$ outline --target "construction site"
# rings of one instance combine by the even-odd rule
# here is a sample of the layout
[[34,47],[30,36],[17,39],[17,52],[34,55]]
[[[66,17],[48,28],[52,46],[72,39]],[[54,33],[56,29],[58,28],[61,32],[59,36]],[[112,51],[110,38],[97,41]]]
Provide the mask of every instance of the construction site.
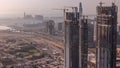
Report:
[[0,68],[120,68],[120,27],[118,19],[119,15],[118,6],[115,2],[113,2],[109,5],[105,5],[104,1],[97,4],[96,9],[96,14],[94,15],[90,15],[84,14],[83,5],[84,7],[84,5],[81,1],[78,6],[67,6],[61,9],[57,8],[52,10],[60,10],[60,12],[63,12],[63,17],[55,17],[45,18],[44,20],[44,16],[40,15],[35,15],[35,17],[24,12],[24,14],[23,18],[18,19],[14,21],[14,20],[11,21],[16,23],[14,25],[10,25],[8,29],[6,30],[0,30]]
[[[104,6],[104,5],[101,1],[99,5],[96,9],[97,14],[94,19],[90,19],[90,16],[88,15],[83,15],[82,4],[81,2],[79,6],[79,10],[78,12],[78,7],[71,7],[72,9],[72,11],[66,11],[65,14],[65,68],[120,68],[119,65],[120,62],[119,61],[118,56],[117,49],[120,49],[117,46],[117,23],[118,8],[116,4],[115,3],[111,3],[111,6]],[[93,26],[92,30],[89,29],[91,29],[91,25],[90,24],[94,25]],[[90,37],[91,36],[93,37]],[[91,40],[93,41],[90,41]]]

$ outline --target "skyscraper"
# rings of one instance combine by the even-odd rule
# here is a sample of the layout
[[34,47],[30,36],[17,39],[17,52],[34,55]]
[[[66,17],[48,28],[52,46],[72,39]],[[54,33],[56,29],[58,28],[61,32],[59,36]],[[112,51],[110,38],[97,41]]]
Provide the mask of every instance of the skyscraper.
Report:
[[55,22],[53,20],[49,20],[45,22],[46,30],[47,33],[53,35],[54,35],[54,30]]
[[102,6],[102,3],[99,4],[101,5],[97,7],[97,68],[116,68],[116,52],[117,36],[117,7],[113,2],[112,6]]
[[80,27],[80,50],[79,48],[80,52],[80,68],[88,68],[87,65],[88,61],[87,63],[88,51],[88,21],[87,17],[83,16],[82,20],[81,18]]
[[77,11],[77,7],[74,7],[73,11],[71,12],[65,12],[65,19],[66,17],[65,22],[65,68],[79,68],[79,12]]

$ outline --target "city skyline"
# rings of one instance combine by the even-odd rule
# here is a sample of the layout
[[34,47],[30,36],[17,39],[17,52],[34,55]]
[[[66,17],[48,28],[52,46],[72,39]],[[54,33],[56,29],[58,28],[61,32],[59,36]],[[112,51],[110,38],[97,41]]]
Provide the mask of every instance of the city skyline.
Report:
[[0,0],[0,54],[0,68],[120,68],[120,15],[119,11],[120,4],[120,0],[7,0]]
[[[28,0],[30,1],[26,0],[9,0],[11,1],[5,0],[0,0],[1,1],[0,4],[0,17],[17,17],[21,16],[19,17],[23,16],[23,13],[26,12],[26,13],[35,15],[36,14],[40,14],[46,16],[62,16],[63,12],[62,14],[62,11],[56,11],[52,9],[57,8],[64,8],[64,6],[78,6],[79,4],[79,2],[82,2],[83,3],[83,7],[84,9],[82,10],[86,11],[82,14],[96,14],[96,8],[97,4],[101,1],[91,0],[93,1],[89,0],[90,1],[86,0],[88,1],[84,0],[75,0],[77,1],[69,0]],[[103,1],[103,2],[108,5],[109,4],[113,1],[111,0],[112,1],[108,0],[107,0]],[[120,6],[119,4],[119,0],[115,0],[118,2],[116,2],[118,6]],[[87,7],[89,6],[92,8]]]

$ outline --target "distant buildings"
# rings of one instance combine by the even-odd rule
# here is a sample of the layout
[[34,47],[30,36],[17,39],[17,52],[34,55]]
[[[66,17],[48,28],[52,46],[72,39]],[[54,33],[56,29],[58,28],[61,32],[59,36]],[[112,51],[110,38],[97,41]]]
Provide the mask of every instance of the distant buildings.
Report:
[[31,15],[26,15],[25,13],[24,18],[25,19],[33,19],[33,16]]
[[27,19],[32,19],[39,20],[43,21],[44,17],[41,15],[35,15],[34,17],[31,15],[27,15],[29,14],[24,13],[24,17],[22,18]]
[[55,25],[55,22],[53,20],[49,20],[44,22],[45,24],[45,31],[49,34],[54,35],[55,33],[55,27],[54,29]]
[[58,23],[58,31],[62,31],[63,29],[63,23],[61,22],[62,23]]
[[34,15],[34,16],[26,14],[27,13],[24,13],[23,22],[25,24],[34,24],[39,23],[43,23],[44,17],[41,15]]
[[43,21],[44,17],[41,15],[35,15],[34,19],[36,20],[40,20]]

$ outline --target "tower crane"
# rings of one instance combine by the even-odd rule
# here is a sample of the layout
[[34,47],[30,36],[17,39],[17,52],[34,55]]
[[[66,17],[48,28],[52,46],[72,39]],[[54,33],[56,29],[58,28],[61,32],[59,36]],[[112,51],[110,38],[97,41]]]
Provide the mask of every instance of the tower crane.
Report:
[[58,8],[52,10],[59,10],[63,11],[64,21],[65,19],[65,12],[69,10],[70,9],[62,8],[60,9]]

